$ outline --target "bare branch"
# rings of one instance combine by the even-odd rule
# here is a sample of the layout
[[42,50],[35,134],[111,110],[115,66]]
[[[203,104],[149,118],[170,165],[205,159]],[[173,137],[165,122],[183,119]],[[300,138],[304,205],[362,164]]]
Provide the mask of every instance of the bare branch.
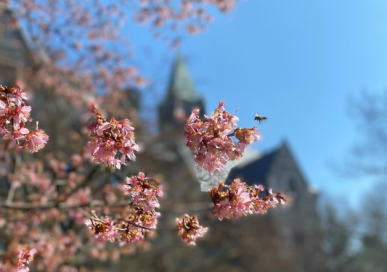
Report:
[[13,200],[14,196],[15,193],[17,188],[17,184],[15,181],[15,176],[17,175],[20,163],[20,159],[19,155],[15,155],[14,160],[14,167],[13,171],[11,187],[8,193],[6,201],[7,204],[11,204]]

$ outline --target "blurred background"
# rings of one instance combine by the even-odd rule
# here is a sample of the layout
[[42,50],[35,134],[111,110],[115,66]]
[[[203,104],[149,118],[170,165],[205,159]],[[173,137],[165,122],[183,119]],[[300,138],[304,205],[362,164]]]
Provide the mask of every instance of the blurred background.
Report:
[[[127,23],[122,27],[121,35],[127,35],[133,43],[128,47],[136,53],[130,59],[146,79],[146,84],[139,86],[128,85],[117,94],[103,94],[107,112],[112,113],[120,107],[119,116],[133,119],[138,133],[137,138],[143,148],[136,167],[163,177],[166,189],[165,206],[157,233],[146,247],[137,250],[115,262],[100,264],[107,271],[352,271],[387,272],[387,207],[387,76],[387,27],[386,18],[387,2],[381,0],[309,1],[301,0],[281,1],[251,0],[239,2],[235,9],[225,14],[214,11],[214,21],[199,35],[179,34],[180,46],[172,49],[169,43],[155,40],[154,34],[142,25]],[[261,184],[285,193],[290,200],[288,205],[264,215],[220,222],[212,218],[206,204],[208,196],[200,190],[192,157],[185,145],[183,131],[184,121],[193,108],[199,108],[209,115],[220,101],[225,101],[227,110],[236,112],[241,127],[258,126],[262,139],[248,150],[245,156],[230,173],[228,181],[238,177],[249,184]],[[12,28],[9,23],[14,16],[13,9],[4,2],[0,19],[3,29],[0,39],[0,83],[6,85],[16,82],[27,82],[34,70],[41,69],[50,54],[36,47],[25,22],[21,28]],[[30,88],[37,117],[50,136],[49,151],[68,146],[69,139],[79,139],[73,131],[80,131],[79,116],[83,109],[66,102],[59,102],[50,108],[46,101],[64,100],[59,92],[51,92],[35,82],[39,88]],[[182,244],[174,230],[174,218],[185,212],[196,213],[204,226],[210,226],[210,232],[194,247],[189,248]],[[266,116],[267,120],[258,124],[253,120],[256,113]],[[103,93],[99,86],[93,97]],[[68,80],[65,73],[60,80]]]

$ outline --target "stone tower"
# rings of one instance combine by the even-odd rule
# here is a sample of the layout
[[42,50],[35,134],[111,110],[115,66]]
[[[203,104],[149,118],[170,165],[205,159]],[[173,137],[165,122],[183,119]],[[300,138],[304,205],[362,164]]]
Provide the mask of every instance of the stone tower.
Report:
[[172,129],[182,129],[184,125],[186,118],[191,114],[192,110],[196,108],[200,109],[203,114],[204,110],[204,99],[197,94],[190,74],[185,61],[181,55],[178,55],[174,63],[167,93],[164,101],[159,105],[159,120],[160,130],[164,131]]

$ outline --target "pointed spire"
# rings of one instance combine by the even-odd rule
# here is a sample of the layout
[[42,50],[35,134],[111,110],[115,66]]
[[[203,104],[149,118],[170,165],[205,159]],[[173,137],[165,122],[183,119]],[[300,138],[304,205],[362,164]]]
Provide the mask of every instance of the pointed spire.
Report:
[[174,63],[169,89],[169,95],[176,99],[185,101],[190,102],[197,101],[200,99],[197,93],[196,93],[192,78],[190,74],[185,61],[181,54],[179,53],[176,58]]
[[196,91],[190,73],[182,55],[178,54],[173,65],[169,87],[165,100],[160,105],[160,111],[159,122],[162,129],[169,127],[180,128],[184,125],[186,119],[191,113],[193,109],[198,108],[204,113],[204,99],[198,95]]

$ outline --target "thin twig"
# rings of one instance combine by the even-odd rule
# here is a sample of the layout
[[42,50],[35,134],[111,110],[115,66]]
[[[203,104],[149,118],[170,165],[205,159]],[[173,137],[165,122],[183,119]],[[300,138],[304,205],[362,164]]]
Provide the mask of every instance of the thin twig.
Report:
[[20,159],[19,155],[15,155],[14,164],[14,166],[10,190],[9,190],[6,201],[6,204],[11,204],[13,200],[14,196],[15,193],[17,188],[17,184],[15,180],[16,175],[17,176],[19,168],[20,160]]

